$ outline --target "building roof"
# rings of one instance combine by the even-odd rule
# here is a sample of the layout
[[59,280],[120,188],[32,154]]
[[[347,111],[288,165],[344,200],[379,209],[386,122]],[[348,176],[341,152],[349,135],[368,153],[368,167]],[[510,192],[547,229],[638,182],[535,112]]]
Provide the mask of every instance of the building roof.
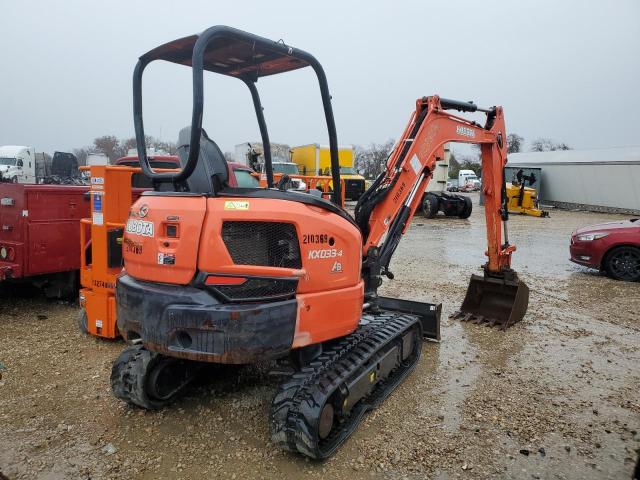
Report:
[[535,152],[513,153],[508,156],[508,166],[525,166],[584,164],[640,164],[640,146],[630,146],[628,147],[615,147],[584,150],[565,150],[545,152]]

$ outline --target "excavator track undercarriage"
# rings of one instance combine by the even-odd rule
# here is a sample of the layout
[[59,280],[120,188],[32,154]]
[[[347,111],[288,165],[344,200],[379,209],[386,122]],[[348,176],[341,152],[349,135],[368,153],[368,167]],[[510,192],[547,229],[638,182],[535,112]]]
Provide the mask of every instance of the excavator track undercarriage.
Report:
[[115,361],[112,367],[111,384],[114,395],[129,404],[151,410],[159,409],[175,399],[196,376],[206,364],[198,362],[169,357],[149,350],[140,344],[130,346],[123,351]]
[[[358,328],[350,335],[323,344],[322,353],[310,362],[295,369],[281,382],[273,398],[270,415],[270,428],[272,440],[283,448],[316,459],[323,459],[332,455],[357,427],[366,412],[378,406],[415,367],[420,357],[423,338],[423,321],[420,316],[394,311],[383,311],[364,314]],[[114,363],[111,378],[112,390],[117,397],[131,405],[151,410],[159,409],[179,397],[187,386],[201,373],[206,364],[199,362],[174,358],[150,351],[138,343],[125,349]]]
[[367,411],[379,405],[413,369],[419,360],[422,343],[422,327],[418,316],[393,312],[384,312],[377,314],[365,314],[358,329],[350,335],[324,345],[323,353],[312,362],[291,374],[279,387],[273,399],[270,416],[270,428],[272,440],[283,448],[317,459],[327,458],[345,441],[358,425]]

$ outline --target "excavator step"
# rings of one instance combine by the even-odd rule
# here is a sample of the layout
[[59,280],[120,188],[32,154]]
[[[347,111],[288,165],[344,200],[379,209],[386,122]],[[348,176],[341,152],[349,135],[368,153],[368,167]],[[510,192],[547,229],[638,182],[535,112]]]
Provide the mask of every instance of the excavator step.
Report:
[[365,314],[357,330],[350,335],[323,345],[323,353],[308,365],[291,374],[279,387],[273,399],[270,415],[271,438],[279,446],[315,459],[324,459],[332,455],[357,427],[367,411],[378,406],[414,368],[420,357],[422,342],[422,326],[419,316],[398,312],[383,311],[377,314]]

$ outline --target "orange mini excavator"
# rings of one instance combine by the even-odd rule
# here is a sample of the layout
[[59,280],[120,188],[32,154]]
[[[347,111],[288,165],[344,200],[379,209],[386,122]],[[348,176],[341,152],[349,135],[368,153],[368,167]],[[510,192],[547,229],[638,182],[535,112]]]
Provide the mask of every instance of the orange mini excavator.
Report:
[[[378,296],[383,276],[393,277],[388,264],[420,201],[434,168],[437,152],[445,142],[477,143],[481,146],[489,259],[482,275],[473,277],[461,311],[465,317],[506,326],[524,317],[529,291],[509,266],[514,248],[502,234],[501,221],[507,221],[503,172],[506,161],[506,135],[502,108],[479,109],[475,104],[442,99],[437,96],[421,98],[384,171],[359,200],[354,219],[338,205],[341,194],[336,131],[327,81],[319,61],[302,50],[228,27],[216,26],[196,35],[169,42],[141,56],[134,73],[134,119],[140,165],[155,186],[155,191],[144,192],[131,208],[123,239],[138,247],[124,251],[125,268],[116,285],[117,327],[130,345],[114,362],[111,378],[113,393],[122,400],[148,409],[160,408],[176,396],[205,363],[245,364],[277,359],[288,364],[286,376],[273,398],[269,421],[272,440],[282,447],[317,459],[330,456],[356,428],[366,411],[383,401],[417,364],[424,338],[439,339],[440,306]],[[334,190],[332,203],[311,193],[300,193],[274,187],[268,134],[256,85],[258,78],[282,73],[309,66],[317,76],[328,129]],[[203,74],[205,70],[237,78],[245,83],[251,93],[263,142],[268,188],[229,188],[224,155],[202,128],[203,100]],[[145,152],[141,89],[144,67],[159,59],[193,68],[193,105],[191,127],[181,130],[178,147],[182,169],[177,172],[153,171]],[[451,110],[486,113],[485,126],[447,112]]]

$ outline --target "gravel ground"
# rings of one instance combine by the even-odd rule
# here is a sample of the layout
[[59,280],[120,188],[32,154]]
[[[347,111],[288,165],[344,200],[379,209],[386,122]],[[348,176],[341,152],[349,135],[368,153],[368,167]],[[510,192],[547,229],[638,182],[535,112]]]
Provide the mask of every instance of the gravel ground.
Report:
[[630,478],[640,441],[640,368],[640,285],[614,281],[567,261],[569,233],[576,227],[622,217],[613,215],[552,211],[550,219],[513,216],[510,225],[511,240],[519,246],[512,264],[531,289],[530,307],[524,321],[505,332],[447,319],[463,300],[469,276],[484,262],[484,217],[477,204],[470,220],[415,218],[391,265],[397,279],[386,282],[382,293],[410,299],[443,302],[442,342],[425,344],[418,368],[379,409],[370,413],[358,430],[335,456],[321,464],[273,448],[268,439],[267,414],[278,379],[268,374],[270,365],[249,366],[194,387],[184,398],[160,412],[147,412],[126,406],[111,395],[109,381],[111,363],[124,347],[124,343],[103,341],[79,334],[75,325],[78,306],[4,293],[0,308],[0,472],[10,479],[101,478],[301,478],[488,478]]

